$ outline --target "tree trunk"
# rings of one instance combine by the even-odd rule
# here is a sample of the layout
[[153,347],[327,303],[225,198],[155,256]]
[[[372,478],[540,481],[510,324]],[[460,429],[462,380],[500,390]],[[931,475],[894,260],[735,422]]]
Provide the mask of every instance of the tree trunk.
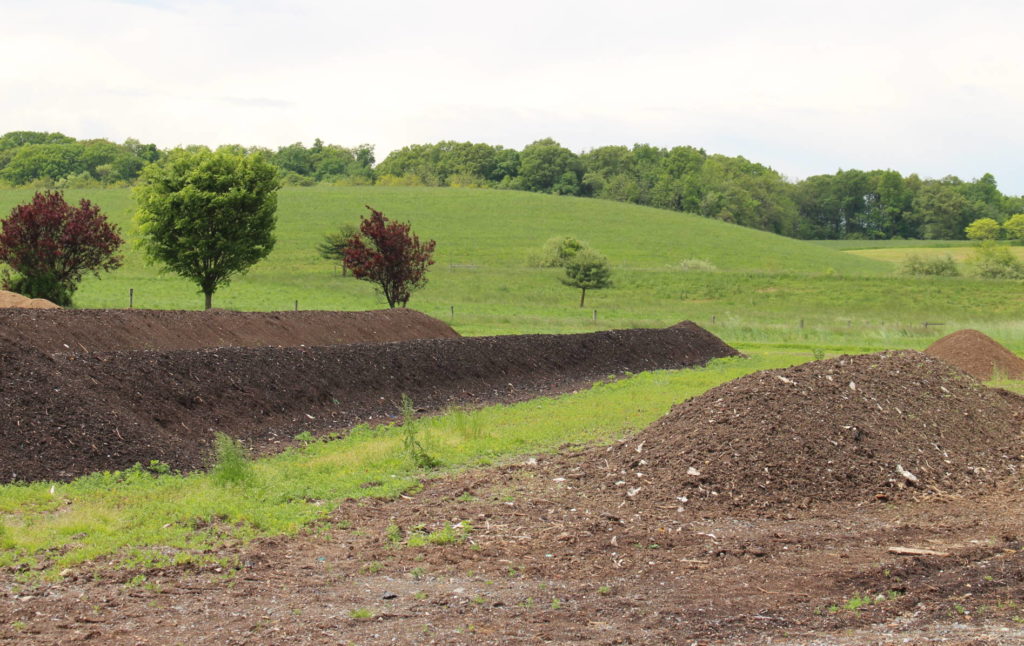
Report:
[[581,298],[579,307],[582,308],[584,307],[584,301],[585,299],[586,287],[582,288]]
[[205,299],[205,309],[208,310],[212,308],[212,299],[213,291],[204,291]]

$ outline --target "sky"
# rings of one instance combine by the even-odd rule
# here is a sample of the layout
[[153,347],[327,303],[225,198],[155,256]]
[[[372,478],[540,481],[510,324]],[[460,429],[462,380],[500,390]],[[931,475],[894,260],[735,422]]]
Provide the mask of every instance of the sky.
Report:
[[1019,35],[1024,6],[1019,0],[896,0],[837,3],[804,0],[632,1],[521,0],[517,2],[350,0],[1,0],[0,58],[0,133],[15,130],[58,131],[77,138],[137,139],[164,148],[192,144],[276,147],[316,139],[346,146],[374,144],[378,161],[402,146],[449,140],[481,142],[518,149],[546,136],[579,153],[602,145],[690,145],[767,164],[792,180],[843,169],[891,169],[935,178],[953,174],[967,180],[992,172],[1004,194],[1024,194],[1024,52]]

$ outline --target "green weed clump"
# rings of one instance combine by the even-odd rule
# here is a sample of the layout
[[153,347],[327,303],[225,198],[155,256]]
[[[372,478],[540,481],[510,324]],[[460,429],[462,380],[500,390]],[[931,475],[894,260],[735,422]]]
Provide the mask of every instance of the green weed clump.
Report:
[[214,443],[216,458],[216,462],[212,472],[214,481],[221,485],[242,485],[251,484],[256,477],[246,449],[240,442],[223,433],[219,432],[215,434]]
[[960,276],[960,271],[955,261],[950,255],[925,257],[915,253],[908,255],[900,265],[900,274],[915,276]]
[[402,425],[403,435],[403,446],[406,454],[417,468],[426,469],[433,469],[442,465],[441,461],[428,454],[417,437],[418,428],[415,417],[415,413],[411,399],[403,393],[402,398],[402,411],[403,421]]

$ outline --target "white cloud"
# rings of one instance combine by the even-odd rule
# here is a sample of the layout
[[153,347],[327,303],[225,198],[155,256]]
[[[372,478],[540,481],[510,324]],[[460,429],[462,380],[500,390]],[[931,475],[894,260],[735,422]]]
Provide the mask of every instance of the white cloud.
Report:
[[442,139],[473,140],[518,147],[548,135],[577,150],[608,144],[697,145],[716,153],[741,154],[796,177],[844,168],[893,168],[932,177],[953,173],[969,178],[993,171],[1005,191],[1024,194],[1024,173],[1013,154],[1024,145],[1022,55],[1016,35],[1024,10],[1017,2],[869,1],[841,6],[803,0],[708,2],[525,1],[505,6],[471,2],[379,2],[138,0],[35,3],[9,0],[4,7],[5,23],[15,25],[0,42],[0,57],[17,63],[0,67],[0,121],[6,129],[60,130],[77,137],[137,138],[164,146],[193,143],[277,146],[318,137],[339,144],[375,143],[379,159],[392,148]]

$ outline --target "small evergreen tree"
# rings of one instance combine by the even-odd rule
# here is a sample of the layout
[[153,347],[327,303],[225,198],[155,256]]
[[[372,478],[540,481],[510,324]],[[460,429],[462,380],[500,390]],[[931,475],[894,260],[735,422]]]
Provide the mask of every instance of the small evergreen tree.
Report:
[[610,278],[611,272],[610,265],[605,257],[593,251],[586,249],[577,253],[565,263],[565,276],[562,280],[563,284],[581,289],[580,308],[584,306],[586,290],[591,289],[599,289],[608,287],[612,284]]

